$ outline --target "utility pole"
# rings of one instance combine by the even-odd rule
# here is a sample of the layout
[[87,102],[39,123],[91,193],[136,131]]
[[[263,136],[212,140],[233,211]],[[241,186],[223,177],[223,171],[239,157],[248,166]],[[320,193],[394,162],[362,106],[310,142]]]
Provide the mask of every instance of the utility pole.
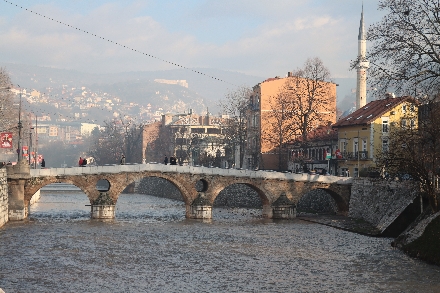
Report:
[[21,151],[22,143],[22,135],[21,128],[22,130],[21,113],[22,95],[22,90],[20,86],[18,85],[20,87],[20,91],[19,110],[18,117],[19,115],[18,128],[19,133],[18,148],[18,154],[17,164],[22,158],[22,149]]

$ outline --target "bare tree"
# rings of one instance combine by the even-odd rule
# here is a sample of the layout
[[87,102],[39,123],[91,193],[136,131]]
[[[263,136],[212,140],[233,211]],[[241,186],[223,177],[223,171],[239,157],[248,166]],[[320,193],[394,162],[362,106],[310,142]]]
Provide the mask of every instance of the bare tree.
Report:
[[368,57],[372,66],[369,71],[370,83],[378,89],[377,93],[381,95],[391,89],[397,93],[415,95],[420,94],[434,95],[439,92],[440,64],[440,2],[436,0],[380,0],[379,5],[379,10],[388,11],[380,22],[374,24],[368,29],[367,40],[374,42]]
[[285,144],[290,141],[293,140],[298,132],[298,125],[292,123],[293,117],[292,98],[288,90],[282,90],[276,97],[269,102],[271,110],[268,114],[268,121],[270,121],[267,128],[263,129],[262,134],[263,139],[271,145],[275,146],[275,150],[278,154],[278,170],[282,170],[283,166],[283,158],[286,154]]
[[268,122],[269,127],[262,134],[264,140],[268,141],[278,150],[279,158],[279,168],[281,168],[283,144],[300,136],[303,143],[307,143],[307,134],[320,125],[324,125],[335,122],[336,116],[336,99],[334,86],[330,81],[330,72],[319,58],[308,58],[303,67],[293,72],[292,76],[288,77],[285,83],[276,96],[272,99]]
[[128,119],[118,119],[120,120],[105,121],[105,125],[103,130],[94,131],[91,136],[92,143],[89,151],[89,155],[93,156],[98,164],[109,164],[119,162],[122,155],[125,155],[127,163],[139,163],[142,159],[142,143],[143,125],[135,123]]
[[247,121],[246,112],[248,108],[250,96],[251,96],[253,92],[251,88],[242,86],[236,90],[228,93],[223,100],[220,101],[219,105],[222,109],[223,114],[230,116],[226,120],[226,124],[222,126],[222,131],[224,135],[224,143],[227,148],[232,149],[232,153],[235,154],[235,149],[237,145],[239,149],[239,157],[240,166],[236,167],[242,167],[244,155],[245,143],[247,132]]
[[431,208],[435,211],[439,211],[440,207],[438,193],[439,189],[440,163],[440,117],[438,113],[440,110],[440,104],[437,100],[432,100],[419,107],[419,118],[417,122],[417,114],[411,116],[407,115],[403,118],[401,123],[391,129],[389,139],[389,147],[378,152],[377,164],[392,175],[397,176],[408,173],[408,177],[420,183],[421,190],[428,197]]
[[8,74],[4,68],[0,68],[0,114],[1,112],[0,119],[0,131],[9,131],[16,132],[18,131],[17,126],[17,118],[18,120],[17,110],[15,110],[13,106],[14,100],[14,94],[10,90],[12,86],[11,81]]

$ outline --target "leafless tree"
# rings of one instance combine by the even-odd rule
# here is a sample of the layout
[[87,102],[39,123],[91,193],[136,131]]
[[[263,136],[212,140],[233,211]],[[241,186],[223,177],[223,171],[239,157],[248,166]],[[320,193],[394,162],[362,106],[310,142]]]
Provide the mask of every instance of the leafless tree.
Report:
[[243,86],[233,91],[229,92],[219,104],[222,110],[222,113],[230,116],[226,120],[226,124],[222,126],[222,131],[224,135],[224,143],[227,148],[232,149],[232,153],[235,154],[235,149],[238,145],[240,156],[240,166],[236,167],[242,167],[244,155],[245,143],[247,132],[247,121],[246,112],[248,108],[250,96],[253,94],[253,89]]
[[9,76],[5,69],[0,68],[0,114],[1,112],[0,119],[0,125],[1,131],[8,131],[17,132],[17,116],[18,118],[16,107],[15,109],[13,105],[14,101],[14,94],[10,90],[12,86]]
[[93,142],[90,147],[89,154],[94,157],[98,164],[105,164],[118,163],[123,155],[126,157],[126,163],[140,163],[142,160],[142,144],[143,124],[136,123],[129,119],[116,119],[111,121],[105,121],[105,125],[103,130],[98,130],[93,132],[91,138]]
[[[400,124],[391,128],[389,140],[389,147],[378,152],[377,164],[383,168],[388,173],[394,176],[398,175],[407,174],[414,180],[419,182],[422,191],[428,197],[431,208],[435,211],[439,211],[440,207],[438,194],[439,190],[440,162],[440,117],[438,114],[440,110],[440,104],[437,100],[432,100],[419,107],[419,119],[412,117],[408,117],[404,116]],[[416,121],[410,124],[410,120]]]
[[434,95],[439,92],[440,70],[440,2],[436,0],[380,0],[379,9],[387,12],[382,20],[372,25],[368,31],[367,40],[374,42],[368,56],[372,67],[369,71],[370,83],[378,89],[377,93],[381,95],[390,90],[402,95],[409,94],[416,96],[420,94],[425,95]]
[[271,111],[269,115],[269,127],[263,134],[263,139],[268,141],[274,145],[278,151],[279,155],[279,167],[281,167],[281,161],[283,145],[297,136],[301,137],[303,143],[307,143],[307,134],[320,125],[325,125],[329,122],[335,122],[336,112],[336,100],[335,93],[332,89],[329,70],[324,65],[322,61],[318,58],[309,58],[305,63],[303,67],[293,72],[292,76],[287,78],[285,83],[279,91],[278,95],[273,98],[271,105]]

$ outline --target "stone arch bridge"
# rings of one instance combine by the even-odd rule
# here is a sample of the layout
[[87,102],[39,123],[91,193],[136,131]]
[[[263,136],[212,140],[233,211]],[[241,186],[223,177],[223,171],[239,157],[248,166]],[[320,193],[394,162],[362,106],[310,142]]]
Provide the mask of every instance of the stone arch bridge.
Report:
[[[191,218],[210,218],[212,205],[215,199],[222,190],[231,184],[245,184],[257,192],[263,203],[263,216],[269,218],[274,217],[274,205],[295,206],[301,197],[308,192],[315,189],[324,189],[336,200],[340,214],[347,214],[351,192],[352,178],[262,171],[243,170],[156,164],[113,165],[43,169],[30,169],[26,162],[13,166],[7,166],[9,193],[9,212],[10,220],[27,218],[27,208],[32,197],[40,188],[52,183],[69,183],[79,187],[90,200],[93,218],[114,218],[114,207],[121,192],[130,184],[139,179],[146,177],[159,177],[167,180],[177,187],[183,197],[186,207],[186,217]],[[96,189],[99,180],[107,180],[110,188],[106,191]],[[108,200],[104,203],[100,202],[103,196]]]

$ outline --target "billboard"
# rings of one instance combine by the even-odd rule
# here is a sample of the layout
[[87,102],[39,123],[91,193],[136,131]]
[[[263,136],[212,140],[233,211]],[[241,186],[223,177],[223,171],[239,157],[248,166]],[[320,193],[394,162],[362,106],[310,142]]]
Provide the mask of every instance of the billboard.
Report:
[[1,133],[0,134],[0,139],[1,143],[0,148],[12,148],[12,132],[3,132]]

